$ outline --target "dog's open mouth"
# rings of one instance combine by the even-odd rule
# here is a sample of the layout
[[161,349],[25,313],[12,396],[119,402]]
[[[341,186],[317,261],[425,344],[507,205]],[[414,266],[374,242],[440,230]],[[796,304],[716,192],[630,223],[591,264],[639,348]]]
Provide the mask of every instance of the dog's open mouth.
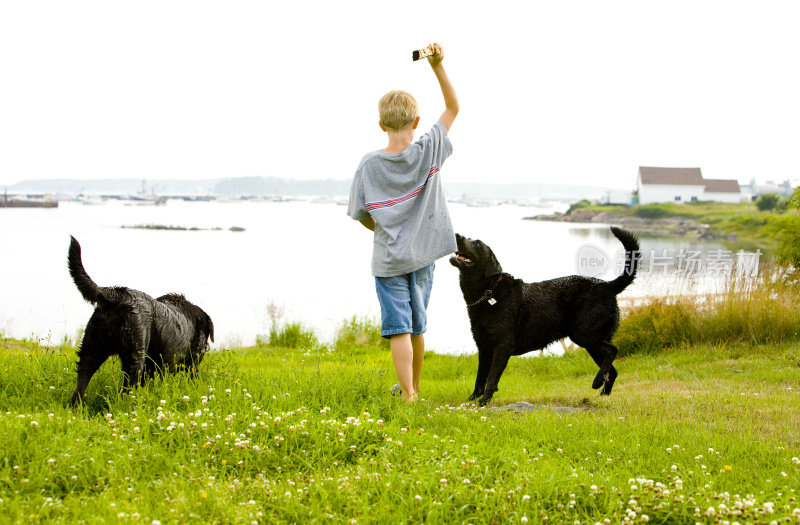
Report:
[[469,266],[473,264],[473,260],[462,253],[456,252],[454,256],[450,259],[452,264],[458,266],[464,267]]

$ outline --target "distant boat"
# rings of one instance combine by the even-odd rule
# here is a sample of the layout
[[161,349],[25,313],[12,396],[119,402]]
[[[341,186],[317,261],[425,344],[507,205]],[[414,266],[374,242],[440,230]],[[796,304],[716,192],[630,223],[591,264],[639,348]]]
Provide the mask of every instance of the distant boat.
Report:
[[167,201],[167,197],[163,196],[159,196],[152,194],[151,195],[139,193],[135,195],[129,195],[128,198],[129,203],[125,203],[128,205],[156,205],[154,206],[166,205]]

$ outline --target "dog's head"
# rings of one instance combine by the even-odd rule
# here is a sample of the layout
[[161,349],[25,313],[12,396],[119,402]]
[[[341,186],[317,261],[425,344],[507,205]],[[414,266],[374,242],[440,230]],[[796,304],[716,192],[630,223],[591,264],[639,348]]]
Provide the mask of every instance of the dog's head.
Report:
[[456,234],[457,248],[456,254],[450,258],[450,263],[461,271],[462,277],[473,279],[478,279],[491,277],[502,273],[502,268],[496,257],[490,247],[481,241],[476,239],[475,240]]

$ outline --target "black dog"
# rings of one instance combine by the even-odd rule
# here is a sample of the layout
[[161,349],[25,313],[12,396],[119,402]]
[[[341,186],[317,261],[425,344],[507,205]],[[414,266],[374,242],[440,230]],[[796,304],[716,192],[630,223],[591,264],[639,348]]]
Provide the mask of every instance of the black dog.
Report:
[[128,390],[131,384],[139,384],[144,378],[144,373],[152,377],[159,366],[174,372],[181,365],[194,373],[208,348],[208,337],[213,341],[213,324],[211,318],[200,308],[177,294],[168,294],[155,299],[143,292],[119,286],[113,287],[99,287],[87,274],[81,261],[81,246],[72,236],[68,254],[68,267],[73,280],[85,300],[97,305],[88,323],[78,352],[77,383],[70,404],[75,405],[83,396],[90,379],[103,363],[112,355],[119,355],[125,375],[123,389]]
[[600,369],[591,386],[595,389],[602,387],[601,395],[609,395],[618,374],[612,363],[618,352],[611,340],[619,325],[619,311],[616,296],[634,281],[637,269],[639,244],[633,234],[612,226],[611,231],[622,243],[626,251],[626,263],[622,275],[609,282],[594,278],[575,275],[536,283],[526,283],[502,271],[501,266],[490,248],[482,242],[456,235],[458,251],[449,261],[460,271],[460,286],[467,305],[473,336],[479,352],[479,364],[474,390],[469,400],[481,397],[480,405],[486,405],[497,390],[499,381],[510,357],[545,348],[548,344],[567,337],[587,350]]

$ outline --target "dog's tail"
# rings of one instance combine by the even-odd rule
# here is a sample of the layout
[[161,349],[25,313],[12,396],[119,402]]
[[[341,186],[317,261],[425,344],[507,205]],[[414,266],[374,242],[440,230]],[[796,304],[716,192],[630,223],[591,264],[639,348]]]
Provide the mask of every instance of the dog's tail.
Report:
[[68,265],[69,271],[75,284],[85,300],[94,304],[97,302],[101,295],[101,289],[89,276],[86,272],[83,266],[81,256],[81,247],[77,240],[72,235],[68,254]]
[[613,234],[623,245],[625,249],[625,264],[624,269],[621,275],[608,283],[615,295],[619,294],[634,281],[638,268],[640,255],[639,252],[640,247],[637,239],[632,233],[617,227],[612,226],[611,230]]

